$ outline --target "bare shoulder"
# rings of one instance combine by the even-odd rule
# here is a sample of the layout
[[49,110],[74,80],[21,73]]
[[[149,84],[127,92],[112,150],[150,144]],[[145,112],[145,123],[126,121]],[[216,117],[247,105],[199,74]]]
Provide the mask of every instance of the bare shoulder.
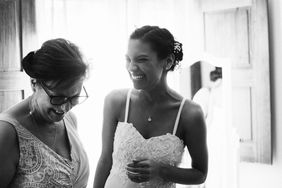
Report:
[[[9,123],[5,121],[1,120],[0,121],[0,150],[3,151],[11,151],[13,152],[9,154],[18,154],[15,152],[17,152],[16,148],[18,148],[17,134],[15,128]],[[12,158],[17,156],[10,156]],[[15,149],[10,149],[13,148]],[[2,152],[5,153],[7,152]]]
[[117,90],[113,90],[109,93],[106,96],[104,101],[104,105],[106,106],[110,106],[114,109],[112,110],[118,110],[123,109],[121,108],[125,105],[126,101],[127,94],[129,90],[130,89],[121,89]]
[[190,100],[186,100],[183,108],[182,113],[181,119],[183,126],[184,124],[185,129],[189,129],[194,128],[198,126],[198,127],[204,125],[205,125],[203,112],[201,106],[196,103]]
[[109,93],[106,95],[105,100],[106,101],[108,101],[115,104],[121,103],[125,101],[126,100],[127,92],[128,94],[128,89],[116,89],[118,90],[113,90]]
[[193,152],[193,148],[199,148],[200,143],[204,145],[206,138],[206,128],[204,116],[201,107],[197,104],[192,101],[188,100],[186,100],[181,114],[180,122],[181,132],[181,136],[184,141],[185,145],[187,145],[189,150],[189,152]]
[[119,121],[122,116],[123,118],[123,110],[121,109],[124,109],[126,104],[127,92],[128,94],[129,89],[121,89],[117,90],[114,90],[107,94],[104,101],[104,116],[106,116],[108,118],[113,118],[115,122],[116,121]]
[[5,121],[1,120],[0,121],[0,141],[4,140],[5,141],[12,140],[16,140],[16,131],[14,127],[9,123]]

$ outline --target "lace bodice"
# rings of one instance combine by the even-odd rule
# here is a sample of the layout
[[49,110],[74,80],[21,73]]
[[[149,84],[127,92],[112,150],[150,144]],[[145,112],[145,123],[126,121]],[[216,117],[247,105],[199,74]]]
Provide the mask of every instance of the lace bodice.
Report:
[[[177,165],[181,160],[184,148],[183,141],[176,136],[169,133],[159,136],[146,139],[140,134],[134,126],[130,123],[119,122],[116,130],[114,143],[113,162],[112,173],[118,173],[125,184],[130,181],[126,174],[126,165],[132,162],[133,159],[144,158],[151,159],[154,161],[166,164]],[[170,182],[165,182],[159,179],[151,180],[151,182],[146,183],[152,187],[173,187],[173,184]]]
[[[184,103],[184,99],[180,107],[174,128],[173,133],[167,133],[167,134],[149,138],[150,139],[145,139],[137,130],[132,123],[127,123],[128,110],[129,100],[129,96],[126,105],[125,122],[118,122],[117,127],[115,132],[114,143],[114,147],[112,156],[113,162],[112,168],[108,179],[106,185],[112,185],[105,188],[120,187],[131,187],[129,188],[138,187],[171,188],[176,187],[174,183],[165,181],[161,179],[153,179],[148,182],[139,184],[133,182],[127,177],[126,172],[126,166],[134,160],[143,159],[150,159],[156,162],[170,165],[175,166],[181,162],[183,151],[184,153],[184,146],[183,142],[180,138],[175,135],[180,115],[180,113]],[[116,182],[112,179],[119,179],[119,183],[123,185],[115,185],[108,182]]]

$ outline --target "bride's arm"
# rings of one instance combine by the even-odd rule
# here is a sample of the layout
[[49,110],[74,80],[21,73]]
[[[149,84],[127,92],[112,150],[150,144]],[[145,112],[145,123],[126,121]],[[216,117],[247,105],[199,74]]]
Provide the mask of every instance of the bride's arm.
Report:
[[199,106],[192,103],[185,103],[181,117],[180,126],[182,126],[184,131],[184,142],[188,149],[191,157],[192,163],[192,168],[181,168],[170,166],[161,166],[159,170],[160,177],[167,181],[183,184],[199,184],[204,183],[207,175],[208,167],[208,156],[206,138],[206,127],[201,108]]
[[178,130],[183,132],[179,135],[184,135],[182,139],[183,139],[185,144],[188,148],[192,161],[192,168],[181,168],[173,166],[166,164],[154,162],[153,160],[147,159],[143,159],[134,163],[129,164],[127,167],[128,174],[130,179],[135,182],[139,183],[148,181],[153,178],[158,177],[165,181],[183,184],[200,184],[204,182],[206,178],[207,174],[208,162],[208,157],[206,139],[206,128],[204,120],[202,111],[200,106],[190,102],[186,102],[182,111],[179,125],[182,128]]
[[95,174],[94,183],[94,188],[104,188],[104,186],[108,177],[109,176],[112,165],[112,160],[113,144],[114,136],[119,115],[121,108],[122,99],[123,95],[120,91],[114,91],[112,92],[106,96],[104,103],[103,119],[102,140],[102,150],[98,163]]

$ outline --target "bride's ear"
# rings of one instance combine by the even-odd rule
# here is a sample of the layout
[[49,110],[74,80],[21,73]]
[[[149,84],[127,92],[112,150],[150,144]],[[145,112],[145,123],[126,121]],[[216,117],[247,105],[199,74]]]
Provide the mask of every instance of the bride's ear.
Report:
[[175,57],[174,58],[174,54],[169,55],[166,59],[166,63],[165,68],[166,71],[169,71],[173,65]]

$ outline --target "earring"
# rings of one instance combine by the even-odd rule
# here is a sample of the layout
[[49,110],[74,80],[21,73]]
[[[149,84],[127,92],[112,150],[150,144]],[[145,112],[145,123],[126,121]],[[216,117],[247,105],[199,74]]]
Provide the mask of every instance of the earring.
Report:
[[32,85],[35,85],[36,83],[36,81],[33,77],[31,80]]
[[36,80],[31,79],[33,80],[31,80],[32,91],[35,92],[35,88]]

